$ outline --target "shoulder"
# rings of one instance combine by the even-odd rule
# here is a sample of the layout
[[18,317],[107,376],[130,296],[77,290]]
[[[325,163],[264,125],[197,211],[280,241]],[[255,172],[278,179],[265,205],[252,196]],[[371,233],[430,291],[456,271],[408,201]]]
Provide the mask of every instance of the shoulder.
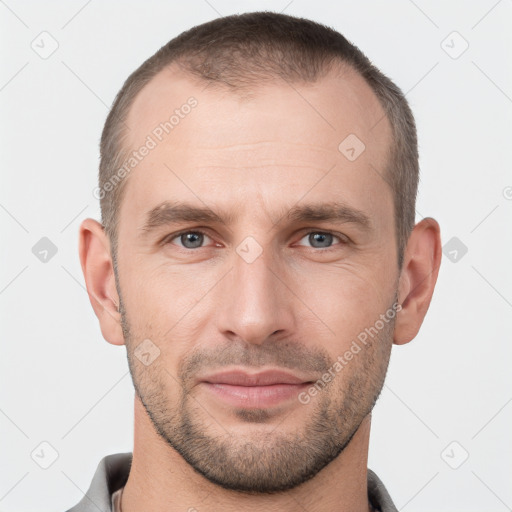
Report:
[[369,468],[367,472],[368,495],[371,503],[375,507],[381,512],[398,512],[398,511],[391,498],[385,486],[376,474]]
[[111,498],[113,493],[125,485],[130,471],[132,460],[132,452],[127,452],[108,455],[101,459],[94,474],[88,490],[81,500],[73,507],[65,512],[97,512],[98,510],[111,511]]

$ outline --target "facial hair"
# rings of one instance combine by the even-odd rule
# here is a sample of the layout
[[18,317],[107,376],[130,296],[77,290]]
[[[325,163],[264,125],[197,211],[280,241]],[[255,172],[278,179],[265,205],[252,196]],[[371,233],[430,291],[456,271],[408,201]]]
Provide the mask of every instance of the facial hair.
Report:
[[[271,430],[255,431],[245,436],[230,432],[198,400],[193,383],[198,371],[207,368],[218,369],[228,365],[237,365],[255,369],[264,366],[278,367],[323,375],[334,367],[335,360],[324,350],[293,343],[270,340],[260,345],[232,341],[213,350],[195,347],[179,362],[178,376],[174,376],[161,364],[165,357],[159,357],[149,366],[144,366],[133,354],[140,339],[149,338],[163,350],[172,350],[172,340],[156,340],[146,333],[142,336],[134,334],[119,294],[122,327],[127,349],[128,361],[134,387],[157,433],[172,449],[176,450],[195,471],[222,488],[250,494],[272,494],[292,489],[312,478],[338,456],[350,442],[363,420],[372,410],[384,384],[393,338],[395,317],[384,323],[384,327],[364,345],[360,343],[360,350],[335,376],[309,403],[296,406],[303,409],[305,421],[292,432],[280,429],[280,424],[286,420],[286,414]],[[255,424],[271,422],[275,415],[268,409],[232,409],[240,421]],[[179,399],[172,401],[169,396],[169,389],[179,389]],[[223,434],[217,434],[220,426]]]

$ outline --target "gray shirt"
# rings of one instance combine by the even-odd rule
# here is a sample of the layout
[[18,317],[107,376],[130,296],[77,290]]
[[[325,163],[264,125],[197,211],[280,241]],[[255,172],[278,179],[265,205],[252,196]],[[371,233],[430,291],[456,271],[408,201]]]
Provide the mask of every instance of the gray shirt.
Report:
[[[105,512],[115,512],[114,503],[116,498],[115,493],[122,488],[126,484],[130,470],[132,459],[132,452],[107,455],[100,462],[87,492],[78,504],[77,504],[66,512],[98,512],[98,510]],[[398,512],[383,484],[374,472],[368,469],[368,493],[369,499],[375,509],[381,512]]]

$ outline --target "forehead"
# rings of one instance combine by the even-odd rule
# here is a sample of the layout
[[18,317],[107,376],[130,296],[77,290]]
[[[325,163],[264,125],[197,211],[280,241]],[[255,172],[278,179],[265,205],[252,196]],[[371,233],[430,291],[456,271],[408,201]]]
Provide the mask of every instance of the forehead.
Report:
[[[293,204],[316,181],[334,167],[340,172],[331,174],[323,183],[326,190],[331,190],[330,181],[340,179],[349,194],[367,196],[372,187],[388,188],[378,174],[383,174],[392,137],[391,128],[379,101],[364,79],[352,70],[329,75],[312,84],[276,81],[254,88],[249,95],[241,96],[221,87],[207,85],[170,66],[156,76],[137,96],[129,112],[127,123],[130,129],[125,144],[132,151],[138,151],[150,138],[152,147],[130,173],[124,198],[129,198],[130,210],[141,215],[173,193],[194,196],[209,204],[213,199],[231,201],[252,190],[263,201],[266,192],[274,199],[279,196],[286,205],[287,194]],[[352,161],[341,152],[352,147],[362,154]]]
[[[265,126],[265,130],[271,129],[271,135],[284,131],[287,139],[293,140],[298,131],[300,135],[310,126],[308,135],[313,142],[325,140],[325,134],[331,131],[334,139],[339,139],[345,131],[352,130],[362,139],[378,151],[376,144],[385,148],[391,141],[391,130],[383,109],[374,92],[361,76],[350,68],[341,67],[313,83],[298,83],[278,79],[248,88],[239,92],[230,90],[220,82],[206,83],[182,71],[176,64],[172,64],[159,73],[139,92],[130,109],[127,122],[129,128],[128,143],[135,146],[160,123],[168,121],[173,113],[185,104],[188,98],[193,97],[198,100],[201,122],[188,127],[192,123],[185,123],[167,139],[171,145],[179,131],[182,135],[180,142],[187,138],[208,141],[211,135],[216,140],[226,129],[235,143],[250,140],[253,133],[241,132],[234,133],[233,126],[248,120],[246,115],[257,112],[261,125],[268,121],[274,121],[280,111],[286,114],[279,126]],[[210,131],[215,126],[215,132]]]

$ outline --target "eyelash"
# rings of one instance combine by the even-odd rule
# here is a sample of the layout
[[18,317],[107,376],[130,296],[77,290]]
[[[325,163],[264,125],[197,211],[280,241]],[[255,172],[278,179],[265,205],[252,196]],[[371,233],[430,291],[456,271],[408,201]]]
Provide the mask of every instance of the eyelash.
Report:
[[[189,233],[197,233],[212,238],[207,232],[201,229],[187,229],[171,235],[165,237],[161,244],[166,245],[170,243],[175,239],[178,238],[182,235]],[[301,240],[306,236],[313,233],[318,234],[327,234],[332,235],[340,240],[340,245],[345,245],[349,243],[349,238],[342,234],[330,231],[312,230],[304,233],[300,239]],[[336,250],[336,246],[330,246],[332,247],[320,248],[310,247],[310,249],[317,250],[323,252],[328,252],[334,250]],[[177,247],[186,251],[194,251],[199,249],[203,249],[205,247],[199,247],[194,249],[178,246]]]

